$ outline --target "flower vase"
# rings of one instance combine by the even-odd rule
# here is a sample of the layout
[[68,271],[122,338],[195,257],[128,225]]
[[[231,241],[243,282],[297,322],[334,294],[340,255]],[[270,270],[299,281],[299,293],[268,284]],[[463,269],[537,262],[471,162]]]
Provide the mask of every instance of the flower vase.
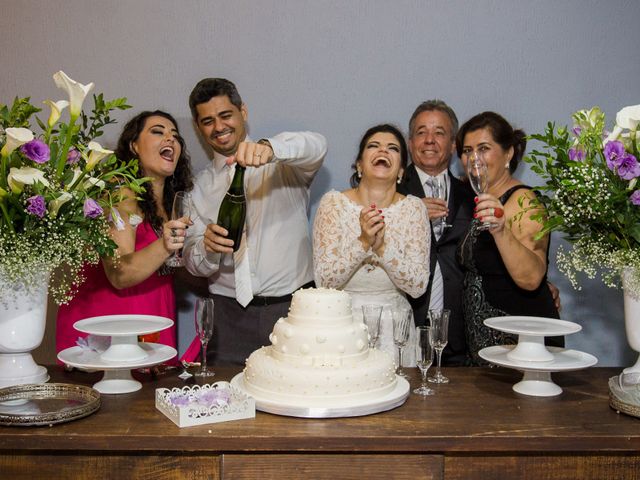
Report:
[[[620,374],[609,379],[609,390],[610,406],[617,411],[640,418],[640,354],[634,365],[626,368]],[[640,353],[640,289],[638,285],[637,276],[633,270],[626,268],[622,274],[622,281],[624,293],[624,306],[625,326],[627,341],[633,350]]]
[[44,337],[46,321],[48,282],[49,274],[40,275],[41,283],[30,287],[18,282],[14,283],[6,282],[0,274],[0,388],[23,384],[37,384],[46,382],[49,378],[46,368],[36,364],[31,354],[41,343]]
[[[633,350],[640,353],[640,291],[636,292],[634,283],[632,279],[634,274],[633,270],[627,269],[623,272],[622,279],[624,294],[624,306],[625,326],[627,341]],[[634,365],[623,370],[623,374],[627,383],[640,384],[640,354]]]

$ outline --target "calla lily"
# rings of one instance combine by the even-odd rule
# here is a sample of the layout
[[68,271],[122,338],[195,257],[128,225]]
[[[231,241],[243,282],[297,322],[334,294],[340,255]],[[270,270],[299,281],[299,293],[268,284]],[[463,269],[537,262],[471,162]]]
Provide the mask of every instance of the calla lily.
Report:
[[78,169],[74,169],[73,172],[73,177],[67,184],[65,188],[67,191],[72,186],[74,186],[76,182],[83,174],[82,170]]
[[100,161],[109,155],[115,153],[111,150],[104,149],[98,142],[92,141],[88,143],[88,148],[90,152],[86,167],[88,171],[92,170]]
[[31,167],[14,168],[16,167],[10,169],[10,173],[7,177],[8,185],[15,194],[19,194],[22,192],[24,185],[32,185],[39,182],[48,188],[50,185],[48,181],[44,176],[44,171]]
[[624,130],[636,130],[640,122],[640,105],[633,106],[628,106],[619,111],[616,116],[616,124],[613,131],[607,137],[603,143],[605,144],[611,141],[617,140],[623,134]]
[[51,127],[57,123],[60,117],[63,110],[68,106],[69,106],[69,102],[65,100],[61,100],[56,102],[49,100],[42,102],[47,105],[51,108],[51,112],[48,121],[48,126]]
[[60,196],[54,199],[49,202],[49,212],[52,217],[56,217],[61,206],[65,203],[73,198],[71,194],[67,192],[63,192]]
[[34,138],[34,134],[29,129],[23,128],[8,128],[5,130],[6,138],[6,142],[2,149],[0,153],[3,157],[5,157],[12,153],[15,149],[28,142],[32,141]]
[[635,130],[640,122],[640,105],[636,105],[634,106],[628,106],[619,111],[616,116],[616,124],[624,129]]
[[69,96],[70,107],[70,112],[72,119],[77,118],[81,112],[83,103],[85,98],[94,85],[92,82],[86,85],[81,84],[71,79],[63,71],[59,71],[52,76],[57,87],[65,91]]
[[104,181],[94,177],[88,177],[83,183],[83,189],[88,189],[94,186],[98,187],[99,189],[103,189],[106,185]]

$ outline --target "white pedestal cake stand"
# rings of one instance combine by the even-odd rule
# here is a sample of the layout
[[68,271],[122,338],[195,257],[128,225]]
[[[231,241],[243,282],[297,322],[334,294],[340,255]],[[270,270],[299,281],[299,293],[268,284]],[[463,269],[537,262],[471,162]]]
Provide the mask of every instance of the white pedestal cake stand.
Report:
[[141,389],[142,385],[131,376],[131,369],[147,367],[161,363],[170,359],[177,355],[176,349],[165,345],[143,342],[138,343],[138,335],[144,335],[154,333],[169,328],[173,325],[173,321],[163,317],[147,315],[111,315],[90,318],[76,322],[73,327],[82,332],[94,335],[107,336],[111,337],[111,346],[103,352],[77,346],[63,350],[58,355],[58,359],[68,365],[87,370],[104,370],[105,374],[102,379],[92,387],[101,393],[110,394],[130,393]]
[[513,386],[513,390],[524,395],[537,396],[554,396],[562,393],[562,389],[551,380],[551,372],[579,370],[597,364],[597,358],[587,353],[556,347],[546,347],[543,340],[547,336],[558,336],[572,334],[580,331],[582,327],[576,323],[549,318],[521,316],[507,316],[487,319],[483,323],[488,327],[508,333],[519,335],[517,345],[492,346],[480,350],[479,356],[487,361],[504,367],[513,368],[524,372],[523,379]]
[[404,378],[396,376],[397,381],[396,386],[391,392],[374,399],[362,401],[350,406],[341,405],[340,400],[330,401],[326,400],[320,401],[318,405],[314,405],[307,400],[297,401],[293,399],[289,401],[277,402],[259,397],[253,393],[249,393],[245,387],[243,373],[239,373],[231,380],[230,384],[255,400],[256,409],[265,412],[279,415],[308,418],[329,418],[363,416],[393,409],[403,404],[409,395],[410,385]]

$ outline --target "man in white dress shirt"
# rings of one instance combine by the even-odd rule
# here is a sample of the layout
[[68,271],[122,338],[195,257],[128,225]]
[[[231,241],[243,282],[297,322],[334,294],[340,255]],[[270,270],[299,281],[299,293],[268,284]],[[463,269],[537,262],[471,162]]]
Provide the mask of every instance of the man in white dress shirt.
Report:
[[[247,135],[248,111],[233,83],[222,78],[208,78],[200,81],[192,91],[189,101],[193,118],[202,137],[214,151],[212,164],[197,175],[192,196],[195,211],[184,251],[186,267],[191,274],[208,278],[209,290],[215,302],[214,337],[209,344],[208,358],[215,364],[242,364],[251,352],[263,345],[269,345],[268,336],[277,320],[287,314],[292,293],[300,287],[310,286],[313,279],[312,248],[308,225],[309,188],[324,159],[327,150],[325,138],[320,134],[309,132],[287,132],[253,142]],[[233,240],[228,238],[226,230],[216,224],[218,210],[233,177],[236,164],[247,167],[244,182],[247,209],[244,235],[239,251],[233,254]]]

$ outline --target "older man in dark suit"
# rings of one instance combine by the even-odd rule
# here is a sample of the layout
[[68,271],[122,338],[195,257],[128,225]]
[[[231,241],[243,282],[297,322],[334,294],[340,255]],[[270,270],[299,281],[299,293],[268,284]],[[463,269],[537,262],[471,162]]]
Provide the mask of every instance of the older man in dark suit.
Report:
[[[464,364],[466,347],[461,297],[462,293],[463,273],[456,259],[456,248],[461,238],[465,233],[473,216],[474,194],[470,187],[455,177],[448,168],[455,149],[455,138],[459,123],[454,112],[445,102],[438,100],[428,100],[419,105],[411,117],[409,125],[409,147],[412,163],[406,170],[404,179],[399,189],[401,193],[414,195],[423,199],[429,211],[429,216],[432,221],[445,217],[449,228],[432,228],[431,273],[429,286],[425,295],[412,301],[416,325],[426,324],[428,310],[445,308],[451,311],[449,327],[449,342],[443,353],[442,365],[460,365]],[[447,186],[447,201],[433,197],[431,186],[439,175]]]

